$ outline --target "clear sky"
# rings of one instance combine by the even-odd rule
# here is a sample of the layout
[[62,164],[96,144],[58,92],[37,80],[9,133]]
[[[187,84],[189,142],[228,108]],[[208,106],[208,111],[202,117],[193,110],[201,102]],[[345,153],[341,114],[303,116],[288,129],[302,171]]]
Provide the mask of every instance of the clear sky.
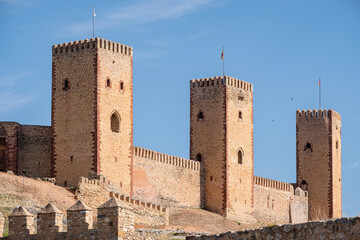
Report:
[[92,38],[92,3],[96,12],[95,35],[134,47],[134,145],[184,157],[189,156],[189,80],[193,78],[203,78],[222,75],[221,48],[225,46],[225,66],[226,74],[254,84],[254,127],[255,175],[287,182],[295,182],[296,154],[295,115],[296,109],[318,109],[318,77],[322,79],[322,106],[326,109],[333,109],[342,115],[342,151],[343,213],[347,216],[360,215],[360,149],[359,145],[360,127],[359,95],[360,85],[360,0],[337,1],[327,0],[258,0],[168,0],[86,1],[0,0],[0,121],[17,121],[23,124],[50,125],[51,93],[51,45],[83,39]]

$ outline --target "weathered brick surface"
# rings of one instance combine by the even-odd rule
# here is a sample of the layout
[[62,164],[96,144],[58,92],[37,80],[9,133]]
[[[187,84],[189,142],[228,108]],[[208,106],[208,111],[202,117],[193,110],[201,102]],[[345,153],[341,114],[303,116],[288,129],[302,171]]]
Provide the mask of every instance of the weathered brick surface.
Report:
[[200,163],[192,160],[180,158],[138,147],[134,147],[134,198],[137,198],[143,201],[150,202],[166,206],[184,206],[198,208],[201,206],[200,191]]
[[0,139],[0,167],[2,167],[2,170],[6,172],[7,171],[11,171],[15,173],[16,175],[18,172],[18,155],[19,149],[18,138],[20,125],[16,122],[0,122],[0,130],[1,134]]
[[254,189],[254,217],[258,220],[262,222],[273,224],[295,223],[308,222],[308,199],[305,192],[303,192],[299,187],[296,192],[291,184],[285,183],[255,176],[254,178],[255,182]]
[[360,217],[355,217],[353,218],[343,218],[334,220],[322,221],[318,221],[298,224],[267,227],[260,229],[250,230],[235,232],[229,232],[216,235],[196,237],[192,236],[185,238],[189,240],[201,239],[208,240],[223,239],[230,240],[234,239],[239,240],[249,240],[247,239],[262,240],[276,239],[287,240],[305,240],[312,239],[316,240],[321,239],[337,239],[358,240],[360,236]]
[[[198,154],[202,154],[202,159],[204,171],[203,179],[205,207],[210,210],[235,219],[247,219],[251,220],[253,212],[253,109],[252,86],[251,84],[226,76],[207,79],[199,79],[190,81],[190,158],[195,159]],[[238,164],[238,153],[240,150],[243,154],[243,160],[242,164]],[[199,119],[199,112],[203,113],[203,118]]]
[[[102,39],[97,38],[89,40],[66,44],[54,45],[53,50],[53,83],[52,106],[53,150],[53,162],[54,166],[53,173],[57,178],[57,182],[62,185],[76,185],[80,176],[88,177],[90,173],[102,174],[120,186],[129,194],[131,193],[132,165],[132,48],[127,46]],[[111,127],[111,115],[116,112],[120,119],[120,127],[119,132],[112,132]],[[122,81],[124,89],[119,89]],[[65,81],[69,82],[65,90]]]
[[18,173],[22,174],[23,170],[26,170],[26,176],[31,177],[51,177],[51,128],[46,126],[21,125],[21,132],[19,136],[19,148],[18,169]]
[[315,110],[309,111],[297,111],[296,118],[296,131],[297,145],[296,149],[297,153],[297,184],[309,192],[309,220],[319,219],[334,218],[341,217],[341,140],[341,122],[339,114],[332,110]]

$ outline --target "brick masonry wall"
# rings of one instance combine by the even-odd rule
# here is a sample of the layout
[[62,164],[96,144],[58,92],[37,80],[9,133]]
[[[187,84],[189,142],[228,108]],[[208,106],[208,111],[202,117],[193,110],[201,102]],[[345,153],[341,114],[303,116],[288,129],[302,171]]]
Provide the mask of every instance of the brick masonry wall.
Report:
[[151,202],[165,206],[183,206],[197,208],[201,207],[200,190],[200,163],[192,160],[176,157],[146,149],[135,147],[134,156],[134,198],[137,198],[143,201]]
[[[251,222],[254,208],[254,202],[253,175],[254,171],[253,148],[253,89],[251,84],[230,77],[226,77],[226,110],[227,124],[226,133],[227,141],[226,145],[227,157],[227,187],[228,203],[227,216],[232,219],[239,220],[247,219]],[[238,159],[238,154],[240,150],[242,154],[242,164],[239,164]]]
[[16,122],[0,122],[0,129],[1,133],[0,142],[0,168],[1,166],[3,171],[11,171],[15,173],[16,175],[18,172],[18,163],[17,165],[18,158],[19,146],[18,141],[18,137],[20,129],[20,125]]
[[229,232],[216,235],[196,237],[192,236],[185,238],[188,240],[202,239],[211,240],[216,239],[218,240],[223,239],[229,240],[233,239],[240,240],[255,239],[253,240],[274,239],[289,240],[295,239],[299,240],[316,239],[337,239],[358,240],[360,235],[360,217],[355,217],[353,218],[343,218],[334,220],[322,221],[317,221],[291,225],[286,225],[269,227],[265,227],[261,229],[249,230],[237,232]]
[[[192,80],[190,83],[190,159],[196,159],[198,154],[201,154],[202,168],[202,185],[204,189],[201,189],[204,201],[204,207],[209,210],[226,216],[226,200],[227,196],[226,187],[226,134],[225,136],[226,120],[225,110],[226,106],[226,94],[224,82],[221,76],[209,79]],[[202,120],[198,116],[201,111],[204,114]]]
[[[96,120],[96,107],[97,58],[96,49],[92,47],[82,49],[82,44],[75,42],[76,43],[54,45],[52,59],[53,63],[52,92],[52,115],[53,145],[52,154],[53,168],[52,170],[53,176],[57,178],[57,184],[64,186],[65,184],[75,186],[79,180],[80,176],[88,177],[89,173],[98,171],[94,165],[97,161],[97,156],[96,133],[97,129]],[[65,81],[69,80],[68,89],[65,89]]]
[[22,174],[23,170],[26,170],[26,176],[31,177],[51,177],[51,128],[46,126],[41,126],[21,125],[21,133],[19,136],[19,149],[18,170],[19,174]]
[[[128,47],[121,52],[114,50],[116,43],[100,39],[100,46],[98,49],[98,61],[97,104],[98,153],[99,165],[99,173],[107,177],[112,182],[117,184],[122,188],[124,193],[131,195],[132,165],[133,126],[133,107],[132,103],[133,95],[133,64],[132,49]],[[118,133],[111,130],[111,117],[114,112],[120,116],[120,128]],[[110,80],[110,87],[107,86],[107,80]],[[122,82],[123,90],[119,89]]]
[[308,199],[305,193],[299,188],[299,194],[295,194],[293,186],[289,184],[260,177],[255,177],[254,194],[254,217],[259,221],[270,224],[299,223],[308,221]]
[[[309,192],[309,220],[320,219],[324,219],[337,217],[341,217],[341,125],[340,115],[332,110],[315,110],[309,111],[297,111],[296,117],[297,161],[297,184]],[[338,147],[336,150],[336,143],[338,140]]]

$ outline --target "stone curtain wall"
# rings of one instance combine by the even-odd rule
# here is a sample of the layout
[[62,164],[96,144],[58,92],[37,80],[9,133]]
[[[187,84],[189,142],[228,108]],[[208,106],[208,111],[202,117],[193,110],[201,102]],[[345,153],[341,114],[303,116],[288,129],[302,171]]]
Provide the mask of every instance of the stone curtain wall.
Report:
[[18,174],[22,174],[23,170],[26,170],[26,177],[51,177],[51,128],[46,126],[21,125],[21,133],[19,136],[19,149],[18,170]]
[[3,237],[4,227],[4,217],[0,211],[0,237]]
[[169,209],[159,205],[152,202],[145,202],[120,193],[117,190],[109,180],[102,178],[99,180],[95,179],[91,180],[82,177],[78,185],[76,193],[76,198],[88,204],[92,208],[96,208],[100,205],[107,201],[110,197],[114,197],[118,199],[125,205],[129,208],[131,208],[134,213],[135,221],[137,224],[156,225],[168,225],[169,221]]
[[[67,226],[63,222],[64,214],[53,205],[49,204],[43,209],[36,221],[31,213],[22,207],[15,208],[9,218],[9,236],[1,239],[14,240],[22,239],[33,240],[40,240],[81,239],[85,240],[92,239],[102,239],[107,240],[118,239],[131,235],[134,231],[134,216],[130,209],[123,205],[120,201],[115,198],[111,198],[97,209],[97,221],[93,223],[92,214],[92,209],[85,205],[83,202],[79,201],[67,210]],[[37,225],[37,232],[34,230]]]
[[0,122],[0,170],[5,171],[11,171],[18,175],[22,175],[24,170],[26,170],[26,176],[31,177],[38,177],[42,178],[46,177],[50,177],[51,173],[51,128],[47,126],[23,125],[16,122]]
[[173,205],[199,208],[201,204],[200,195],[200,163],[196,161],[181,158],[138,147],[134,147],[134,197],[146,202],[151,202],[165,206],[173,206]]
[[241,231],[239,232],[229,232],[216,235],[196,237],[192,236],[185,238],[188,240],[202,239],[211,240],[216,239],[218,240],[223,239],[229,240],[233,239],[240,240],[249,240],[247,239],[260,240],[276,239],[287,240],[305,240],[312,239],[316,240],[321,239],[335,239],[358,240],[360,237],[360,217],[356,217],[352,218],[343,218],[334,220],[309,222],[300,224],[265,227],[261,229]]
[[298,188],[297,188],[296,192],[291,184],[281,182],[256,176],[254,178],[254,197],[255,201],[254,216],[259,221],[272,224],[296,223],[307,222],[308,220],[308,202],[307,193]]

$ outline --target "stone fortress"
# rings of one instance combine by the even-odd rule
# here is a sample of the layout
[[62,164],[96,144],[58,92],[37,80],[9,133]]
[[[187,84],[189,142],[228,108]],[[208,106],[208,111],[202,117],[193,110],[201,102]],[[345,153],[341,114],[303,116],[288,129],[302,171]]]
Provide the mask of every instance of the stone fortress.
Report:
[[92,179],[103,180],[117,187],[117,196],[124,195],[129,196],[136,201],[151,202],[160,208],[179,207],[202,208],[241,222],[263,221],[281,223],[299,223],[317,219],[340,218],[342,214],[341,189],[341,119],[339,114],[333,110],[296,111],[296,183],[287,183],[254,176],[253,117],[253,84],[227,76],[190,80],[190,153],[189,160],[139,147],[133,146],[133,49],[129,46],[98,38],[56,45],[52,46],[52,94],[51,127],[45,126],[22,125],[16,122],[0,122],[0,170],[30,177],[56,178],[56,184],[67,187],[76,186],[82,177]]

